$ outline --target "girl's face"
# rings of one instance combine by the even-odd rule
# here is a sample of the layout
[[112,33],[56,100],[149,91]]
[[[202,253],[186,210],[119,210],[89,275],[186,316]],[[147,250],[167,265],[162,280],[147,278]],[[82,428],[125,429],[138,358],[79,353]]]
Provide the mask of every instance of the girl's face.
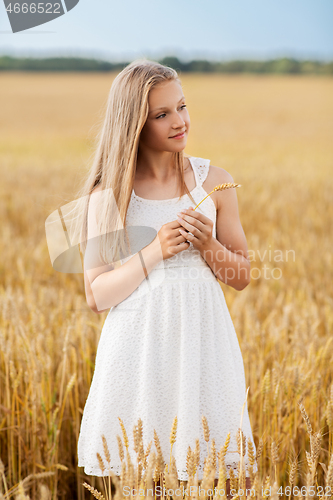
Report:
[[[185,148],[190,125],[190,119],[189,114],[186,108],[185,101],[181,85],[176,81],[170,81],[159,84],[150,90],[148,98],[149,112],[147,119],[140,136],[139,147],[150,150],[161,151],[179,152]],[[184,134],[179,138],[172,138],[180,133]]]

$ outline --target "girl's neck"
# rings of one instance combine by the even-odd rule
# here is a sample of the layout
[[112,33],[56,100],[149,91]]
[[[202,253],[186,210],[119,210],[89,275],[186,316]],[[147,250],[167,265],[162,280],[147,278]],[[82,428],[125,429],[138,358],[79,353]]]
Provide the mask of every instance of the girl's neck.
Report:
[[174,178],[174,174],[175,168],[173,157],[173,153],[169,152],[162,152],[161,154],[153,155],[138,155],[136,171],[136,178],[141,179],[139,180],[147,179],[161,183],[166,183],[170,181]]

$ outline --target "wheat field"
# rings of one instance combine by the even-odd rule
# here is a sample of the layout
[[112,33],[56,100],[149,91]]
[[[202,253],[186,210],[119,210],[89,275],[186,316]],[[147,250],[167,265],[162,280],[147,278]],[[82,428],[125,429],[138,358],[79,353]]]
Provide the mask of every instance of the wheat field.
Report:
[[[257,451],[257,498],[263,498],[261,486],[275,486],[271,498],[295,498],[295,491],[286,487],[315,487],[302,492],[304,498],[317,498],[319,493],[333,493],[333,284],[332,231],[333,209],[333,79],[328,77],[185,74],[181,76],[191,121],[191,128],[185,153],[210,159],[212,164],[226,169],[242,187],[237,190],[240,216],[247,240],[251,261],[251,283],[241,293],[221,283],[243,354],[250,419]],[[77,442],[82,414],[94,371],[94,361],[99,337],[107,312],[97,316],[86,305],[82,274],[61,274],[52,268],[45,238],[45,221],[50,212],[74,199],[79,180],[89,167],[93,152],[93,139],[102,118],[109,89],[115,74],[2,73],[0,101],[1,228],[0,295],[0,497],[39,500],[93,498],[83,482],[102,492],[105,485],[101,478],[86,475],[77,466]],[[275,487],[282,487],[283,495],[279,497]]]

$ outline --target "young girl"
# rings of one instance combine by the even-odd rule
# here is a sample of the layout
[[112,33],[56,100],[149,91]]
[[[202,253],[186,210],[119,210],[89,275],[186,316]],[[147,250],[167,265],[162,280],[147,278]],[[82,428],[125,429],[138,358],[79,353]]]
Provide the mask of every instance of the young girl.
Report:
[[[202,479],[207,446],[203,433],[202,416],[207,418],[210,434],[219,453],[230,431],[231,439],[225,459],[228,477],[230,468],[236,469],[239,459],[236,436],[246,395],[243,361],[236,333],[218,279],[240,291],[250,283],[250,267],[246,239],[239,219],[236,190],[214,191],[194,212],[194,207],[218,184],[234,181],[224,169],[210,165],[210,160],[183,154],[190,128],[190,119],[183,90],[176,71],[154,62],[139,60],[128,65],[112,82],[105,120],[100,136],[94,164],[81,194],[86,194],[87,212],[85,259],[85,287],[88,306],[98,314],[110,308],[102,330],[96,354],[95,369],[82,420],[78,444],[78,464],[89,475],[103,476],[96,453],[104,457],[102,437],[104,433],[110,451],[112,470],[119,476],[122,469],[118,451],[117,434],[122,435],[118,416],[122,419],[130,441],[129,450],[133,464],[137,459],[131,439],[133,428],[142,418],[144,449],[154,437],[154,428],[159,438],[164,459],[168,463],[170,456],[170,433],[174,418],[178,418],[177,437],[172,452],[176,460],[178,480],[188,480],[186,466],[188,446],[194,451],[197,437],[200,443],[200,463],[198,469],[198,480]],[[123,248],[123,227],[132,238],[132,249],[117,261],[108,259],[106,250]],[[113,244],[108,244],[98,253],[92,242],[99,236],[110,237],[112,232]],[[246,404],[242,424],[242,431],[252,442],[255,450]],[[247,445],[243,464],[248,465]],[[112,219],[113,226],[106,224]]]

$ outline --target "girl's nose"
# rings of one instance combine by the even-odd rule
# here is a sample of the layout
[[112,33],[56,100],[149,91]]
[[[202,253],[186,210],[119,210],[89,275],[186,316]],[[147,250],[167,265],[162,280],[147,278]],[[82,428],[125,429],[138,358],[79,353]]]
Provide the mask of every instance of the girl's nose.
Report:
[[185,122],[183,118],[179,115],[178,115],[173,125],[175,128],[182,127],[185,125]]

